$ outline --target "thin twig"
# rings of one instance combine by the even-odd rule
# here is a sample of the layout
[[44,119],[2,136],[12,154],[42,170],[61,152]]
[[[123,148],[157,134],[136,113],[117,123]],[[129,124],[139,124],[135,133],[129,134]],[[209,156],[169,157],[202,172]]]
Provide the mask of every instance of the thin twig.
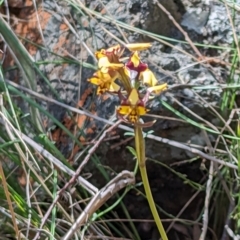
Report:
[[134,137],[129,137],[129,138],[122,140],[118,143],[114,144],[111,145],[110,149],[115,149],[115,148],[127,143],[127,142],[131,141]]
[[[210,194],[211,192],[212,184],[214,169],[214,162],[211,162],[210,165],[209,171],[208,178],[206,186],[206,191],[204,207],[203,220],[203,226],[201,234],[199,240],[205,240],[206,235],[208,227],[209,213]],[[210,154],[214,155],[214,150],[212,146],[209,138],[205,130],[202,131],[205,137],[206,142],[209,147]]]
[[99,209],[111,196],[126,186],[131,185],[135,183],[135,178],[134,174],[128,171],[124,170],[113,179],[95,195],[89,203],[84,210],[71,227],[66,234],[62,239],[62,240],[66,240],[70,239],[73,234],[78,230],[80,226],[88,221],[93,213]]
[[189,37],[186,31],[183,30],[183,29],[176,21],[169,11],[167,11],[167,10],[162,4],[157,1],[154,2],[158,5],[158,6],[168,17],[179,30],[184,36],[186,41],[187,41],[192,48],[198,56],[200,58],[202,58],[202,55],[195,45],[194,45],[192,41]]
[[227,12],[228,17],[232,28],[232,32],[236,46],[236,47],[238,54],[238,59],[240,58],[240,54],[239,43],[238,36],[236,34],[236,30],[234,26],[234,25],[229,9],[227,4],[225,0],[224,2]]

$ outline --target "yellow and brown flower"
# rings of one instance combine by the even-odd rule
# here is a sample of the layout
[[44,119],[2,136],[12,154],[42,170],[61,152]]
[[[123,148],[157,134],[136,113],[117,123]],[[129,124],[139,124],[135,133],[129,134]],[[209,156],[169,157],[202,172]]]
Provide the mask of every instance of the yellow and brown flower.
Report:
[[92,78],[91,78],[87,80],[93,84],[98,86],[97,93],[98,95],[102,94],[106,92],[117,92],[120,90],[120,86],[114,82],[118,78],[118,74],[119,75],[117,71],[110,70],[106,73],[104,73],[100,71],[98,71],[94,74]]
[[118,116],[124,120],[125,117],[129,122],[134,124],[138,122],[140,118],[140,116],[145,115],[148,111],[148,109],[146,109],[144,100],[139,98],[139,95],[136,89],[134,87],[131,92],[128,97],[129,98],[124,98],[119,91],[119,96],[121,100],[122,98],[121,105],[117,108],[117,112]]

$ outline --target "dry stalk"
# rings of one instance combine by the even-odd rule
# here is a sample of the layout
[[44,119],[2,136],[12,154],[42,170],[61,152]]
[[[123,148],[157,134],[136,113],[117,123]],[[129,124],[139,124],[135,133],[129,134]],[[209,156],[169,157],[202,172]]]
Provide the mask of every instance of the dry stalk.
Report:
[[176,21],[169,11],[167,11],[167,10],[162,4],[157,1],[154,2],[158,5],[158,6],[168,17],[178,29],[184,36],[186,41],[187,41],[194,51],[198,56],[200,58],[202,58],[203,57],[199,50],[197,48],[189,37],[186,31],[183,30],[183,29]]
[[19,233],[20,233],[18,228],[16,219],[14,210],[12,204],[11,197],[10,199],[10,194],[8,190],[7,182],[5,176],[2,166],[2,165],[0,161],[0,174],[1,178],[4,191],[7,201],[9,209],[12,219],[13,227],[15,232],[16,238],[16,239],[20,239],[18,237]]
[[225,8],[226,6],[227,13],[232,29],[232,31],[234,39],[236,46],[236,47],[238,54],[238,58],[240,58],[240,52],[238,40],[238,36],[236,35],[236,31],[234,25],[229,9],[229,8],[225,0],[224,0]]
[[87,224],[91,217],[93,213],[97,211],[108,199],[120,190],[125,187],[129,185],[131,185],[135,183],[135,177],[133,173],[125,170],[120,173],[113,179],[95,195],[89,203],[81,214],[74,222],[74,223],[63,238],[61,239],[64,240],[69,240],[71,237],[83,224]]
[[[212,187],[212,183],[214,171],[214,162],[211,162],[210,165],[208,178],[206,186],[206,191],[204,207],[203,220],[203,226],[201,234],[199,240],[205,240],[208,227],[209,213],[209,207],[211,191]],[[205,140],[207,144],[211,155],[213,155],[215,151],[214,150],[212,146],[209,138],[205,130],[202,131],[202,132],[205,138]]]

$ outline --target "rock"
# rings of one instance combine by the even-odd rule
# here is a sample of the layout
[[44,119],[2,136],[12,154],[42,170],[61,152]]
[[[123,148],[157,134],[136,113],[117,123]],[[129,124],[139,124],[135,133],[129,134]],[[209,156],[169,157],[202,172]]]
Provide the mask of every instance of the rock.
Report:
[[[38,67],[43,72],[44,76],[37,75],[38,92],[52,98],[57,98],[71,106],[85,108],[103,118],[109,119],[114,113],[119,100],[116,96],[108,96],[104,99],[94,96],[94,86],[89,85],[87,79],[93,74],[96,63],[94,56],[95,51],[102,48],[107,48],[117,43],[117,39],[133,42],[150,40],[149,38],[124,28],[119,31],[114,21],[110,21],[95,17],[91,18],[86,14],[82,13],[63,1],[54,2],[45,0],[39,13],[44,41],[40,43],[44,46],[32,54],[36,62],[45,62]],[[180,42],[173,43],[177,48],[188,52],[189,56],[175,49],[165,46],[157,41],[152,41],[152,48],[141,53],[142,60],[147,63],[156,76],[159,83],[167,82],[169,84],[186,84],[213,85],[217,83],[216,75],[205,66],[197,63],[191,58],[190,54],[195,55],[189,46]],[[115,20],[143,30],[170,37],[173,25],[168,16],[153,1],[133,0],[128,1],[104,0],[103,5],[95,1],[87,1],[85,6],[100,13],[102,17],[112,16]],[[201,8],[205,5],[200,1],[183,1],[184,7],[180,1],[168,0],[162,0],[161,4],[170,12],[177,22],[181,22],[182,13],[186,10],[182,23],[186,28],[201,33],[201,29],[205,28],[207,41],[217,42],[221,39],[214,39],[213,33],[220,30],[220,38],[227,43],[233,38],[224,39],[226,32],[230,36],[231,30],[226,14],[220,14],[223,10],[223,4],[214,3],[209,11]],[[198,113],[202,117],[209,117],[204,106],[199,106],[197,97],[192,90],[179,88],[171,92],[183,105]],[[216,104],[220,99],[221,90],[200,89],[195,91],[210,104]],[[174,140],[177,134],[187,130],[181,124],[168,121],[160,121],[161,124],[154,126],[154,130],[171,129],[179,129],[171,136]],[[148,104],[154,113],[164,115],[170,112],[162,106],[158,97]],[[97,134],[102,130],[104,125],[99,121],[88,121],[88,126],[83,125],[84,130],[94,126],[93,134]],[[59,121],[65,110],[44,104],[44,107],[48,108]],[[173,105],[174,101],[162,94],[161,99]],[[31,33],[38,28],[30,24],[27,32]],[[78,62],[92,64],[91,68],[83,67]],[[211,68],[219,73],[217,66]],[[36,39],[41,39],[41,35],[37,34]],[[188,134],[194,134],[191,129]],[[219,29],[214,26],[220,24]],[[19,30],[22,23],[20,21]],[[25,29],[25,24],[21,27]]]
[[187,29],[192,30],[193,30],[199,34],[201,34],[203,30],[202,30],[205,25],[206,24],[210,13],[210,9],[209,8],[205,8],[204,10],[201,8],[189,8],[185,14],[183,16],[182,20],[181,25],[186,27]]

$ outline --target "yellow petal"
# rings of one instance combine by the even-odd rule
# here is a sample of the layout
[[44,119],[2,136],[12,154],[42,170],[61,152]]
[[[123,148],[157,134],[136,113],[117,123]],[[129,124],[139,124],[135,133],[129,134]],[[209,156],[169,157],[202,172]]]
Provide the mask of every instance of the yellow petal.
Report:
[[114,82],[112,82],[110,86],[109,91],[119,92],[118,91],[120,90],[120,86]]
[[102,83],[103,82],[110,82],[115,81],[118,77],[119,76],[118,72],[114,71],[112,71],[108,69],[106,73],[102,71],[102,69],[98,71],[93,75],[96,77],[100,79]]
[[155,92],[156,94],[160,93],[165,90],[167,89],[167,83],[165,83],[160,85],[159,85],[148,88],[148,91],[151,92]]
[[134,67],[138,67],[139,63],[140,63],[140,59],[137,51],[136,50],[132,56],[131,55],[130,61],[133,63]]
[[91,77],[93,78],[88,79],[88,81],[95,85],[98,85],[102,83],[102,82],[99,78],[95,77]]
[[105,50],[103,50],[95,52],[95,55],[97,59],[101,59],[100,58],[106,57]]
[[98,64],[98,68],[101,68],[106,66],[107,67],[110,63],[107,56],[105,56],[100,58],[99,57]]
[[112,78],[111,77],[108,73],[108,72],[105,73],[101,71],[98,71],[93,75],[100,79],[101,83],[106,82],[111,82]]
[[106,74],[108,72],[109,68],[107,67],[101,67],[100,70],[101,72]]
[[145,107],[141,106],[137,106],[138,115],[140,116],[141,115],[145,115],[147,112],[148,111]]
[[130,44],[125,44],[125,47],[129,49],[131,51],[139,51],[147,49],[152,46],[151,45],[150,43],[132,43]]
[[106,73],[108,70],[108,68],[114,69],[118,69],[124,66],[124,64],[122,63],[113,63],[109,62],[108,56],[107,58],[106,56],[101,58],[98,61],[98,68],[101,69],[101,72]]
[[147,69],[145,71],[141,72],[140,77],[141,80],[142,78],[143,83],[146,84],[151,87],[156,85],[158,82],[155,76],[151,70]]
[[122,105],[118,107],[117,110],[119,114],[124,115],[128,115],[132,110],[132,108],[130,106],[126,105]]
[[130,70],[126,67],[124,67],[123,70],[124,74],[129,77],[130,77]]
[[139,100],[139,96],[137,90],[134,88],[133,88],[128,98],[129,101],[132,106],[133,104],[133,106],[137,104]]
[[98,95],[105,93],[107,91],[109,91],[111,84],[111,82],[105,82],[105,83],[98,85],[97,94]]

